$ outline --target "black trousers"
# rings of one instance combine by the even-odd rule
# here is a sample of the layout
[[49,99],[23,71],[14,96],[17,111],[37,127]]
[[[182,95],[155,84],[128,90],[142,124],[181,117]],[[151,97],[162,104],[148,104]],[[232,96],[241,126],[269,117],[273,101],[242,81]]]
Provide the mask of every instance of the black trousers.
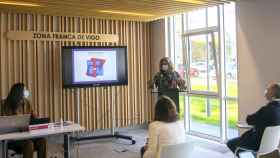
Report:
[[23,158],[33,158],[33,154],[34,150],[36,150],[38,155],[38,158],[46,158],[47,156],[47,144],[46,139],[42,138],[38,138],[38,139],[27,140],[17,141],[13,141],[8,143],[8,149],[12,149],[13,150],[18,154],[23,154]]
[[235,138],[229,140],[227,143],[228,148],[234,153],[237,148],[237,147],[241,147],[252,150],[257,151],[259,147],[259,144],[255,141],[257,140],[249,137],[247,137],[247,138],[243,136]]
[[145,150],[144,145],[142,148],[141,146],[140,152],[141,158],[143,158],[144,152],[145,154]]

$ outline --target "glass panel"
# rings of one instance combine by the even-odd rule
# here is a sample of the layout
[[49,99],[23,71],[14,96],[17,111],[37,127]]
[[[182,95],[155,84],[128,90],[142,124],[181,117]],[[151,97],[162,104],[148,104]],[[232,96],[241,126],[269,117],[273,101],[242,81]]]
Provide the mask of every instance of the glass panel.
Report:
[[[215,64],[215,58],[213,48],[212,36],[210,33],[208,36],[208,90],[214,92],[218,92],[217,83],[217,72]],[[216,33],[214,35],[215,43],[216,47],[215,45],[216,54],[218,54],[218,33]]]
[[235,6],[232,2],[232,4],[226,4],[224,7],[225,15],[225,60],[226,66],[225,64],[226,78],[226,95],[230,97],[237,97],[237,58],[236,39],[236,31],[235,10]]
[[206,9],[198,9],[200,10],[196,10],[189,13],[188,16],[189,17],[188,20],[188,25],[189,23],[188,28],[189,30],[194,29],[196,29],[206,27]]
[[[190,74],[191,86],[191,90],[201,91],[205,91],[218,92],[217,85],[217,79],[216,72],[215,59],[214,55],[212,38],[211,34],[207,35],[202,35],[192,36],[189,38],[190,44],[190,56],[191,54],[190,63]],[[214,35],[216,47],[216,51],[218,50],[218,46],[217,48],[218,42],[218,33],[215,33]],[[206,41],[208,41],[207,44],[206,46]]]
[[220,107],[219,100],[217,99],[198,96],[191,96],[190,99],[190,130],[193,131],[213,136],[220,137]]
[[174,34],[175,36],[174,41],[175,39],[174,46],[175,46],[174,50],[174,63],[176,71],[178,71],[181,76],[184,78],[186,70],[184,65],[183,67],[183,63],[182,46],[182,15],[178,15],[174,17]]
[[179,107],[180,111],[178,115],[179,115],[179,119],[182,120],[184,120],[185,112],[185,96],[184,95],[180,95],[179,98]]
[[218,24],[218,10],[216,6],[214,7],[210,7],[206,10],[209,12],[207,12],[208,14],[208,18],[207,16],[208,20],[208,27],[217,26]]
[[227,108],[228,128],[228,139],[233,138],[238,136],[238,131],[236,127],[236,125],[238,118],[238,107],[237,100],[227,100],[226,103]]
[[183,15],[183,32],[186,32],[187,28],[188,24],[187,26],[188,20],[188,15],[189,14],[185,13]]
[[175,36],[174,21],[174,17],[170,17],[169,19],[170,23],[169,25],[170,39],[169,37],[170,45],[170,50],[168,52],[169,58],[170,56],[171,61],[174,61],[174,55],[175,51],[174,53],[175,48],[175,44],[174,40]]
[[207,45],[206,43],[207,39],[207,35],[199,35],[195,36],[191,36],[189,39],[189,43],[190,43],[189,47],[190,53],[190,72],[191,90],[200,90],[205,91],[208,89],[207,86],[207,61]]

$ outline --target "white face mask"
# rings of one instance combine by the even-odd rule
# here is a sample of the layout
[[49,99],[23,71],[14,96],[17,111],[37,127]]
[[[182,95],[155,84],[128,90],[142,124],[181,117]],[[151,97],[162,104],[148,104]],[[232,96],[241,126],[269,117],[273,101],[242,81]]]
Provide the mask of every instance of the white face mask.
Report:
[[267,89],[265,89],[264,94],[265,98],[267,94]]
[[28,98],[30,95],[30,94],[29,90],[24,89],[24,90],[23,94],[24,98]]
[[163,71],[167,71],[169,68],[169,66],[165,64],[161,66],[161,68]]

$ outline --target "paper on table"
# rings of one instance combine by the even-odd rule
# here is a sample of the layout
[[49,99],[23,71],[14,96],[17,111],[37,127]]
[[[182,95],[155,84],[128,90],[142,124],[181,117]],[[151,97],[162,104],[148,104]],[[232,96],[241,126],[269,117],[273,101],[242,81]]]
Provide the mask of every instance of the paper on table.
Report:
[[251,125],[249,125],[245,122],[237,122],[236,126],[239,128],[246,128],[249,129],[254,127]]

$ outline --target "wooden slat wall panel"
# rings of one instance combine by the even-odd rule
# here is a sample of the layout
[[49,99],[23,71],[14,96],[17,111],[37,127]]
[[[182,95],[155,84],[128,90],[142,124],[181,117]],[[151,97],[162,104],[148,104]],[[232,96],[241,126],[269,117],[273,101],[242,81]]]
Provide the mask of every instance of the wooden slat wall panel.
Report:
[[[24,0],[25,2],[29,2],[33,4],[40,5],[39,7],[25,7],[17,5],[0,5],[0,10],[12,11],[29,12],[53,15],[90,16],[94,16],[97,18],[117,19],[115,18],[121,19],[141,21],[151,21],[165,16],[172,15],[189,11],[203,7],[218,5],[230,2],[234,2],[237,0],[198,0],[205,3],[193,3],[181,2],[174,0],[154,0],[150,1],[146,0],[83,0],[81,4],[81,0],[65,0],[61,1],[53,0]],[[105,13],[101,11],[118,11],[125,12],[136,13],[136,15],[130,14],[121,14]],[[144,16],[140,14],[149,14],[149,16]]]
[[[150,58],[151,54],[150,49],[150,23],[142,22],[119,20],[105,20],[85,17],[50,16],[37,14],[17,13],[0,11],[0,73],[0,97],[4,99],[7,95],[11,86],[17,82],[24,82],[31,91],[30,101],[35,111],[41,116],[49,116],[54,122],[61,119],[76,121],[76,113],[74,89],[63,89],[62,86],[61,46],[78,45],[86,46],[95,45],[128,45],[128,66],[129,86],[120,86],[77,89],[80,99],[80,121],[82,125],[91,130],[109,128],[113,125],[111,119],[115,111],[115,122],[117,127],[122,127],[144,123],[152,119],[151,114],[151,95],[147,89],[147,82],[150,77]],[[119,35],[119,43],[108,43],[104,42],[100,43],[92,42],[44,41],[17,41],[7,40],[4,34],[8,31],[38,31],[61,32],[90,33],[115,33]]]

